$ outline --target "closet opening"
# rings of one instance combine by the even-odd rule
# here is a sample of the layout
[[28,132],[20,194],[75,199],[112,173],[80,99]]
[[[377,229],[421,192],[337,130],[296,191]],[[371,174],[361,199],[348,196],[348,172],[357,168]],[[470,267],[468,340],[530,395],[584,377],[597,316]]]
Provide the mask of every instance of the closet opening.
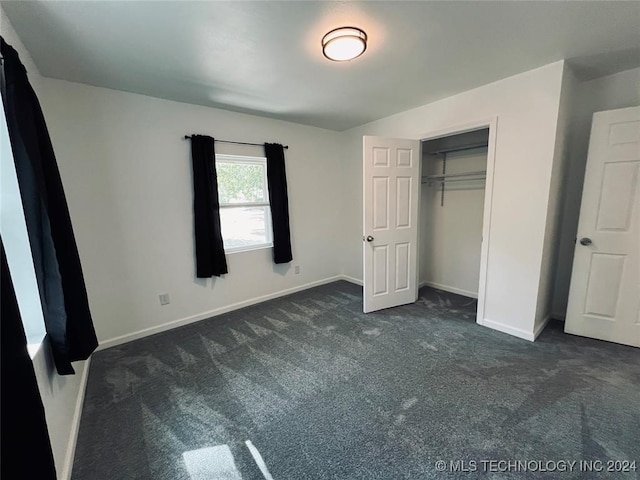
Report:
[[[478,323],[482,323],[483,299],[477,300],[484,290],[484,282],[480,281],[482,273],[486,272],[486,249],[483,250],[483,232],[485,228],[485,211],[491,211],[485,208],[490,127],[428,139],[422,141],[422,171],[419,227],[419,288],[427,287],[467,297],[468,302],[463,298],[456,298],[454,303],[472,308],[477,316]],[[428,292],[429,298],[438,292]]]

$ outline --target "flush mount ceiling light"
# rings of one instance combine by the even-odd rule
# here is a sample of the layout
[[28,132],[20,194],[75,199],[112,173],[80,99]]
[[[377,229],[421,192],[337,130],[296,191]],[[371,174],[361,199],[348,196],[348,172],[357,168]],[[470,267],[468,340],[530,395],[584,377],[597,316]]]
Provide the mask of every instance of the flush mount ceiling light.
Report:
[[333,61],[347,61],[359,57],[366,50],[367,42],[367,34],[362,30],[355,27],[340,27],[329,32],[322,38],[322,47],[324,56]]

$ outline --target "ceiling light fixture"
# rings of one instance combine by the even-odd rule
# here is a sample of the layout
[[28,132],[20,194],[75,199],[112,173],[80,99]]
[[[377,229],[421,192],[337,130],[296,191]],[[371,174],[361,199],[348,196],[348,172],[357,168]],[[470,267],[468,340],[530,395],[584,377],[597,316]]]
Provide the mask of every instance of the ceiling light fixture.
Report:
[[348,61],[358,57],[366,50],[367,44],[367,34],[362,30],[355,27],[340,27],[329,32],[322,38],[322,47],[324,56],[333,61]]

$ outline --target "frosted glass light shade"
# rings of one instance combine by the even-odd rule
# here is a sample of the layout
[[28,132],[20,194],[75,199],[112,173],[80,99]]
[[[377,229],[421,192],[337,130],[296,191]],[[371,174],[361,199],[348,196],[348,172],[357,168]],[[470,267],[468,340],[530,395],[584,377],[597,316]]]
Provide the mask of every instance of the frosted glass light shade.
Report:
[[365,32],[355,27],[342,27],[331,31],[324,36],[322,40],[323,54],[329,59],[335,61],[347,61],[358,57],[366,50],[367,36]]

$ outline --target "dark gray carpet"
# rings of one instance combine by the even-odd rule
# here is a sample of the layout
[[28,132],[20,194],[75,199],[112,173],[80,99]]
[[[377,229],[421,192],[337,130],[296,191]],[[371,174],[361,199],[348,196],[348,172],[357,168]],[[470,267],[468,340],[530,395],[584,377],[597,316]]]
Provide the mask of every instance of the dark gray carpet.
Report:
[[[92,358],[73,471],[73,480],[138,479],[162,480],[239,479],[264,479],[244,441],[252,441],[275,480],[331,479],[530,478],[638,478],[637,472],[607,473],[608,461],[640,461],[640,351],[632,348],[567,335],[553,321],[534,344],[475,325],[474,300],[424,288],[417,303],[366,315],[361,313],[361,288],[345,282],[337,282],[98,352]],[[554,462],[583,461],[599,472],[586,473],[577,465],[564,464],[564,472],[540,472],[559,468]],[[450,461],[462,468],[476,473],[450,472]],[[488,461],[532,462],[513,467]],[[446,461],[446,473],[438,472],[439,460]]]

